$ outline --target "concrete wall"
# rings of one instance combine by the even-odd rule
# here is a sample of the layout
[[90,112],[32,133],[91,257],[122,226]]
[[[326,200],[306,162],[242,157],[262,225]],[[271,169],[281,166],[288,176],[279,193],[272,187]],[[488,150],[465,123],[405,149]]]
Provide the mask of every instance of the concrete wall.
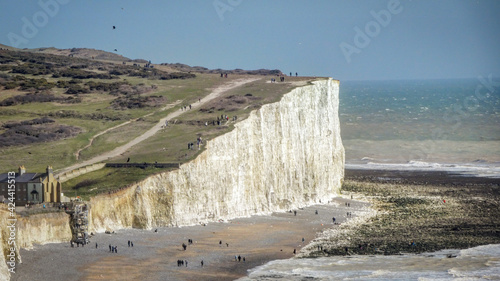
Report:
[[101,169],[105,167],[105,163],[97,163],[95,164],[94,164],[83,167],[73,170],[60,174],[56,175],[60,183],[64,182],[71,179],[87,173]]

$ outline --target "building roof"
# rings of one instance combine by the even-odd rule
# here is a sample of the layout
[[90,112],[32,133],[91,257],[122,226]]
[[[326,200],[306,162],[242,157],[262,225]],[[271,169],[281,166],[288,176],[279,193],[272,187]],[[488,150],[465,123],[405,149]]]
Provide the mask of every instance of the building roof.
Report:
[[[35,181],[37,182],[41,181],[38,179],[42,179],[45,178],[46,174],[44,173],[25,173],[21,175],[18,174],[20,173],[16,173],[15,176],[15,182],[18,183],[24,183],[33,182]],[[9,178],[8,177],[8,173],[3,173],[1,174],[0,175],[0,182],[7,182]]]

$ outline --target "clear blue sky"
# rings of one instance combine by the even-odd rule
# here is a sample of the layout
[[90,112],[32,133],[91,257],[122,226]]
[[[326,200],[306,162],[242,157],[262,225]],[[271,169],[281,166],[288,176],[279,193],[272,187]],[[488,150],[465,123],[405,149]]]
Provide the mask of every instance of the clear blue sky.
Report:
[[213,68],[232,69],[236,68],[249,69],[268,68],[314,76],[328,76],[343,80],[458,78],[475,78],[479,76],[500,76],[500,1],[492,0],[464,1],[440,0],[403,1],[387,0],[366,1],[336,0],[272,0],[192,0],[164,1],[42,0],[0,0],[0,43],[21,48],[53,47],[62,48],[84,47],[113,51],[130,58],[141,58],[151,60],[155,63],[176,62]]

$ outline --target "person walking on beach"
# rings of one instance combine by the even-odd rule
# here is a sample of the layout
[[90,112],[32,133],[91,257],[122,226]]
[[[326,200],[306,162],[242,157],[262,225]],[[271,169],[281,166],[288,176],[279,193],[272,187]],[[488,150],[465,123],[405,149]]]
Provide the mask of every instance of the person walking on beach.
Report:
[[112,247],[109,243],[109,250],[111,253]]
[[98,247],[98,243],[96,241],[96,250]]
[[201,267],[205,266],[204,265],[204,261],[202,259],[201,261]]
[[129,239],[128,242],[128,247],[130,247],[131,243]]

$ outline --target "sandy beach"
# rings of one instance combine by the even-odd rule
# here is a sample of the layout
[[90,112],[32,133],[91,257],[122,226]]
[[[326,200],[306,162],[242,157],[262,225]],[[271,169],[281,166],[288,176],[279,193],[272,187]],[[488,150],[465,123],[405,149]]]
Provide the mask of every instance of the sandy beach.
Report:
[[[294,249],[298,251],[315,238],[318,233],[327,228],[335,228],[332,218],[336,217],[336,222],[342,224],[355,217],[358,212],[366,209],[369,204],[342,198],[337,198],[328,204],[316,205],[297,210],[297,216],[293,213],[277,213],[267,216],[255,216],[224,222],[211,223],[205,226],[171,227],[158,228],[157,233],[153,230],[127,229],[116,231],[116,234],[98,234],[91,238],[91,244],[84,247],[71,248],[69,242],[35,246],[32,250],[21,250],[23,263],[18,266],[16,274],[12,275],[11,280],[187,280],[233,280],[246,275],[248,270],[272,260],[292,258]],[[177,260],[188,260],[187,266],[177,267]],[[108,245],[117,246],[117,253],[110,253]],[[134,247],[128,247],[128,240],[133,241]],[[242,261],[235,261],[235,256],[242,256]],[[185,252],[182,248],[182,243],[188,244]],[[346,212],[351,212],[352,216],[348,218]],[[187,239],[192,239],[193,243],[189,244]],[[203,259],[204,267],[200,266]]]

